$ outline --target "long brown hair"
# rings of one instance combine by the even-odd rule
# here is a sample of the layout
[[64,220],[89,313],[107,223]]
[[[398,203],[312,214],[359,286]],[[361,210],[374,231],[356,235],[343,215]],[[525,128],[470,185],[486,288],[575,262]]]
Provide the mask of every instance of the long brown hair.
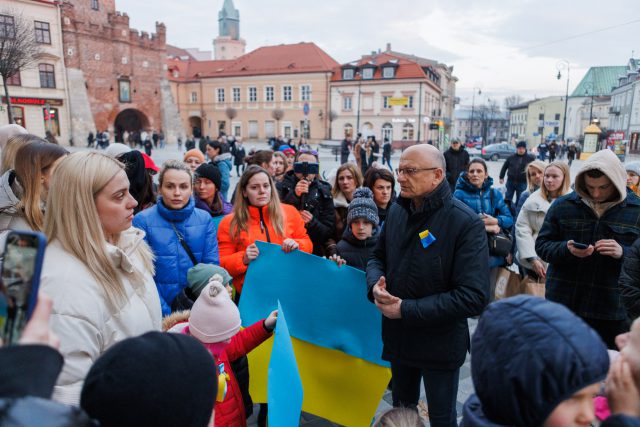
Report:
[[337,170],[335,177],[335,182],[332,189],[332,194],[335,198],[341,191],[339,185],[339,177],[342,172],[346,170],[350,171],[354,178],[355,182],[355,188],[361,187],[363,183],[363,177],[359,167],[351,162],[348,162],[341,165]]
[[271,189],[271,197],[267,207],[267,217],[279,237],[284,235],[284,222],[282,209],[275,184],[273,179],[265,169],[256,165],[250,165],[245,171],[241,177],[236,189],[233,211],[233,215],[230,225],[230,233],[235,239],[239,238],[241,231],[248,232],[249,210],[249,201],[243,194],[251,178],[260,173],[264,173],[268,178]]
[[42,199],[43,191],[42,177],[53,165],[56,160],[68,154],[67,150],[57,145],[44,142],[34,142],[22,146],[17,152],[14,164],[14,169],[18,180],[23,190],[23,194],[18,207],[23,214],[26,221],[32,230],[37,231],[42,231],[44,227],[44,215],[42,207],[44,200]]

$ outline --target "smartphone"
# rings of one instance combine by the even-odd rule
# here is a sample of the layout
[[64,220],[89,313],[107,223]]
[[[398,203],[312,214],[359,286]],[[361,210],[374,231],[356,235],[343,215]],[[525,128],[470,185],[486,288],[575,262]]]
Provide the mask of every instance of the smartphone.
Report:
[[574,240],[573,245],[574,247],[578,249],[587,249],[589,246],[589,244],[582,243],[576,242]]
[[5,345],[17,343],[27,322],[31,316],[36,304],[42,265],[46,243],[46,238],[42,233],[27,231],[12,231],[8,235],[6,240],[1,272],[0,295],[0,337]]

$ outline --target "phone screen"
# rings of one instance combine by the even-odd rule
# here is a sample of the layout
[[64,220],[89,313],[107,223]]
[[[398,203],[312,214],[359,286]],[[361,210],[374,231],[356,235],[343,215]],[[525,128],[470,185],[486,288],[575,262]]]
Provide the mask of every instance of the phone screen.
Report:
[[38,259],[39,240],[37,236],[32,234],[12,233],[7,237],[6,247],[2,267],[2,282],[0,286],[0,337],[5,344],[17,343],[34,306],[35,300],[32,294],[32,285]]

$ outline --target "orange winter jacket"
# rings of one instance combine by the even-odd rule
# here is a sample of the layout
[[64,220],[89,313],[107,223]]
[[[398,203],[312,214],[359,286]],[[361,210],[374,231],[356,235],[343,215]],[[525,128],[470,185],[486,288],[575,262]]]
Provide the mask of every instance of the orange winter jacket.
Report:
[[284,220],[284,236],[277,235],[265,212],[266,207],[260,208],[249,206],[250,217],[247,232],[242,231],[237,239],[231,234],[230,225],[234,214],[229,214],[222,219],[217,231],[220,265],[227,270],[233,278],[233,284],[238,293],[242,292],[245,274],[248,267],[243,261],[246,248],[257,240],[276,244],[280,244],[287,238],[293,238],[299,245],[299,250],[309,253],[313,252],[313,245],[306,231],[305,225],[298,211],[292,205],[281,204]]

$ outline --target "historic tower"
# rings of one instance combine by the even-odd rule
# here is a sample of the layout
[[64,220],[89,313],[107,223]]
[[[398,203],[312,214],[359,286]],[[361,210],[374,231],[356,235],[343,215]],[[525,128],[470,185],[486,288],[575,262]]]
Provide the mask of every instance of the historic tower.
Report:
[[232,0],[224,0],[223,6],[218,14],[219,30],[219,36],[215,38],[213,42],[214,50],[214,60],[231,60],[245,54],[246,41],[240,38],[240,22],[239,11],[235,8]]

